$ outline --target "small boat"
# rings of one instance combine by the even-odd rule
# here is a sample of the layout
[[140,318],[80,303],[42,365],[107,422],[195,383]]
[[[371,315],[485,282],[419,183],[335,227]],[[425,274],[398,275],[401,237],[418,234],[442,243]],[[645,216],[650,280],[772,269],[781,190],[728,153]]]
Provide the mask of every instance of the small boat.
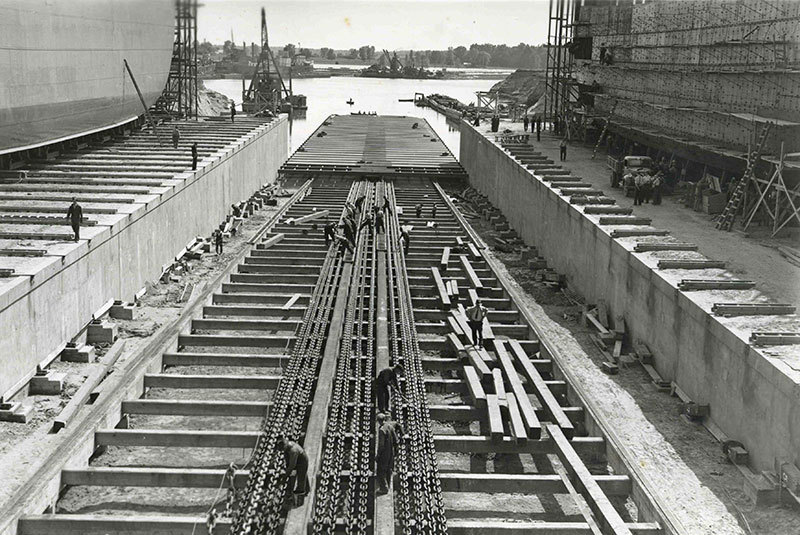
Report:
[[351,98],[347,101],[346,102],[347,104],[352,106],[353,104],[354,106],[354,102],[352,98]]

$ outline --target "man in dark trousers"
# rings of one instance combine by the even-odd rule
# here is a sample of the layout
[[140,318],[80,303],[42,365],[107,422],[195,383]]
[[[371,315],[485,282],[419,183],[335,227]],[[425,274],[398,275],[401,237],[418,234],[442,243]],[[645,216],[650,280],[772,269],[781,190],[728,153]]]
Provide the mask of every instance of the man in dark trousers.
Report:
[[174,126],[172,133],[172,136],[173,148],[177,149],[180,139],[180,132],[177,126]]
[[390,399],[390,388],[395,390],[399,395],[398,374],[403,374],[403,367],[396,363],[394,366],[388,367],[381,370],[378,374],[375,381],[378,412],[388,412]]
[[604,43],[603,42],[599,50],[599,62],[602,66],[605,62],[605,58],[607,51],[606,44]]
[[419,204],[416,204],[415,209],[416,216],[417,218],[421,218],[422,216],[422,211],[423,207],[421,203],[417,203]]
[[384,216],[383,211],[379,210],[374,214],[375,232],[376,236],[384,232]]
[[362,228],[367,227],[369,230],[374,224],[374,218],[373,214],[369,213],[367,213],[364,219],[360,225],[359,224],[358,231],[360,232]]
[[528,131],[529,121],[529,119],[527,115],[525,115],[523,121],[523,125],[525,133],[526,132]]
[[235,102],[233,101],[231,101],[230,112],[231,121],[233,124],[235,117],[236,113]]
[[383,494],[388,492],[393,473],[394,459],[398,448],[402,440],[402,428],[397,422],[391,421],[385,413],[379,412],[376,417],[378,428],[378,443],[376,455],[376,470],[378,486],[377,493]]
[[392,214],[391,204],[388,198],[384,196],[384,201],[382,209],[388,213],[388,214]]
[[566,160],[567,152],[567,139],[563,138],[560,144],[560,158],[561,162]]
[[308,457],[303,448],[297,443],[283,437],[279,437],[276,444],[276,448],[284,454],[284,459],[286,464],[285,471],[285,476],[288,480],[291,476],[292,472],[295,472],[295,484],[292,497],[292,505],[297,506],[301,505],[305,496],[309,494],[310,484],[307,473],[309,462]]
[[72,229],[74,233],[74,241],[78,242],[80,238],[80,226],[82,219],[82,208],[77,202],[76,198],[74,196],[72,199],[72,203],[69,207],[67,213],[67,218],[70,220]]
[[437,208],[438,208],[436,203],[434,203],[432,207],[431,214],[431,218],[434,219],[436,218],[437,212]]
[[482,347],[483,343],[483,331],[482,326],[487,314],[487,309],[482,304],[481,300],[477,299],[474,306],[471,307],[466,310],[467,319],[472,332],[473,345],[477,347]]
[[400,239],[403,246],[403,250],[405,255],[407,256],[409,251],[410,241],[410,235],[407,229],[403,227],[400,234]]
[[193,142],[191,149],[192,159],[192,170],[197,170],[198,156],[197,142]]
[[362,194],[356,199],[355,204],[356,209],[359,213],[362,210],[363,204],[365,200],[365,195]]
[[542,123],[541,119],[538,119],[536,125],[537,142],[541,142],[541,135]]
[[223,234],[221,230],[217,229],[214,236],[215,246],[215,251],[217,255],[222,255],[223,251]]
[[334,222],[328,222],[324,227],[323,231],[325,242],[325,247],[329,246],[331,242],[335,239],[335,229],[336,227]]

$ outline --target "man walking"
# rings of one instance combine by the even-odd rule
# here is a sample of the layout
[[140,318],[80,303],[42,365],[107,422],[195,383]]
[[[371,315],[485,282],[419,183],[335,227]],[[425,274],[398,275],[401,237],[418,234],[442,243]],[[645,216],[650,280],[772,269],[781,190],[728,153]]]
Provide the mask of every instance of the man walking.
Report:
[[325,246],[328,247],[335,238],[335,222],[328,222],[324,227],[323,231],[325,243]]
[[376,417],[378,428],[378,443],[376,455],[376,469],[378,486],[377,493],[384,494],[388,492],[393,473],[393,468],[396,451],[402,439],[402,430],[396,422],[391,421],[385,413],[379,412]]
[[536,126],[537,142],[541,142],[541,136],[542,122],[540,117],[537,121]]
[[174,126],[172,133],[172,136],[173,148],[177,149],[180,139],[180,132],[177,126]]
[[80,240],[80,226],[82,219],[82,208],[77,202],[76,198],[74,196],[72,199],[72,203],[69,207],[67,213],[67,218],[70,219],[72,229],[74,233],[74,241],[77,242]]
[[438,208],[436,203],[434,201],[433,207],[432,205],[431,216],[432,220],[436,218]]
[[378,210],[374,215],[375,231],[376,236],[383,233],[385,228],[384,221],[384,215],[382,211]]
[[415,209],[416,216],[417,218],[421,218],[422,217],[422,213],[423,207],[421,203],[417,203],[419,204],[416,204]]
[[529,123],[529,119],[527,115],[525,115],[523,121],[523,125],[525,133],[526,132],[528,131]]
[[468,322],[472,332],[473,345],[477,347],[482,347],[483,343],[483,331],[482,326],[487,314],[487,309],[482,304],[481,300],[477,299],[474,306],[470,307],[466,311]]
[[309,462],[307,454],[299,444],[283,437],[279,437],[276,444],[277,449],[284,454],[285,466],[285,476],[287,480],[291,477],[292,472],[295,472],[295,484],[292,497],[292,505],[296,507],[302,504],[304,498],[309,492],[310,484],[307,473]]
[[403,246],[404,255],[408,256],[410,241],[410,235],[407,229],[403,227],[400,234],[400,240]]
[[561,162],[566,160],[567,152],[567,139],[563,138],[560,144],[560,158]]
[[221,230],[217,229],[214,235],[215,247],[215,251],[218,256],[223,254],[223,234]]
[[198,153],[197,142],[193,142],[191,149],[192,159],[192,170],[196,170],[197,169],[198,157]]
[[231,122],[234,123],[234,119],[236,114],[235,102],[233,101],[231,101],[230,112]]
[[403,374],[403,367],[396,363],[394,366],[388,367],[381,370],[378,374],[375,381],[377,404],[378,412],[387,413],[389,409],[390,397],[390,388],[399,394],[398,374]]

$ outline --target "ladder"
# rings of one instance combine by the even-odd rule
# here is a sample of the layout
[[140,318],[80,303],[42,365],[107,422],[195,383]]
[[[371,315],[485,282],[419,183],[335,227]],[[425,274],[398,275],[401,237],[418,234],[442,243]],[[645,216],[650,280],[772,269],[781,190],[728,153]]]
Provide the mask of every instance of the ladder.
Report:
[[606,119],[605,124],[598,139],[593,151],[591,159],[595,159],[597,151],[605,136],[609,125],[610,124],[610,120],[613,115],[617,105],[618,101],[615,100],[608,115]]
[[716,228],[722,230],[731,231],[736,215],[741,205],[745,190],[753,175],[755,166],[761,156],[763,149],[773,123],[767,122],[764,125],[757,141],[755,149],[749,156],[748,163],[745,172],[735,185],[733,191],[727,204],[716,223]]

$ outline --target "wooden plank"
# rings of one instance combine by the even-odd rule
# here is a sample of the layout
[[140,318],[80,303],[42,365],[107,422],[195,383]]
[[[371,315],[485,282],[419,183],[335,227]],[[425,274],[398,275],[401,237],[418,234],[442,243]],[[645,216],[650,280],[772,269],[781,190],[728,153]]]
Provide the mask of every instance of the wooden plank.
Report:
[[503,373],[500,368],[496,368],[491,371],[495,393],[497,397],[499,402],[503,403],[506,399],[506,395],[503,376]]
[[486,395],[475,368],[471,366],[464,366],[463,368],[464,378],[467,384],[469,395],[474,405],[478,407],[483,407],[486,403]]
[[483,287],[482,283],[472,267],[472,266],[468,259],[465,255],[460,255],[459,258],[462,265],[463,270],[466,275],[468,280],[471,287],[475,289],[482,289]]
[[451,301],[448,295],[443,281],[441,275],[439,271],[436,267],[431,267],[431,271],[435,285],[439,294],[442,309],[449,309],[451,306]]
[[595,315],[593,311],[588,311],[585,315],[587,319],[600,333],[604,334],[608,332],[608,331],[601,323]]
[[[453,332],[447,334],[446,338],[449,344],[450,343],[455,351],[460,355],[465,351],[465,348],[458,337],[457,333]],[[452,317],[447,319],[455,323],[455,321]],[[451,327],[453,326],[451,323]]]
[[512,437],[519,442],[523,442],[527,440],[527,434],[518,403],[514,394],[509,391],[506,395],[506,402],[509,415],[510,425]]
[[498,360],[519,406],[524,421],[527,427],[527,431],[529,438],[538,439],[541,434],[541,424],[530,401],[519,377],[508,354],[503,347],[503,342],[495,340],[493,343]]
[[445,247],[443,250],[440,262],[440,270],[445,271],[448,269],[449,259],[451,251],[451,247]]
[[479,379],[482,381],[484,378],[492,373],[486,364],[478,351],[474,347],[470,347],[466,349],[468,357],[470,363],[475,370],[478,375]]
[[457,301],[459,297],[459,293],[460,293],[457,281],[453,279],[449,281],[451,288],[451,301]]
[[283,310],[287,310],[289,309],[300,299],[301,295],[300,293],[295,293],[282,307]]
[[481,254],[477,248],[474,244],[475,243],[469,242],[468,247],[473,259],[477,259],[481,257]]
[[109,371],[104,367],[97,367],[91,371],[89,375],[85,381],[65,407],[53,421],[53,431],[57,432],[66,427],[77,415],[82,407],[85,406],[91,394],[94,390],[106,376]]
[[[61,471],[61,485],[73,486],[163,487],[184,488],[218,488],[227,470],[215,469],[170,468],[139,467],[89,467],[82,469],[66,469]],[[240,470],[235,473],[234,479],[237,489],[246,486],[249,472]]]
[[561,461],[579,493],[583,496],[597,519],[603,533],[617,535],[632,535],[630,531],[597,482],[595,478],[589,471],[559,427],[555,425],[547,425],[547,432],[556,445],[556,453]]
[[260,245],[261,250],[269,248],[283,240],[285,236],[283,233],[279,233],[264,240]]
[[520,364],[526,378],[532,385],[538,398],[547,411],[554,423],[560,427],[568,438],[572,438],[574,434],[574,426],[550,390],[545,381],[530,360],[518,341],[510,340],[510,346],[517,360]]
[[464,336],[469,340],[471,340],[470,336],[467,331],[467,333],[465,333],[462,327],[455,317],[451,316],[447,316],[447,320],[451,329],[452,333],[456,335],[457,338]]
[[[80,535],[117,533],[136,534],[161,533],[195,535],[207,535],[206,516],[144,515],[133,515],[118,516],[102,514],[45,514],[20,517],[17,535]],[[230,519],[218,518],[215,533],[222,534],[229,533],[231,525]]]
[[504,428],[499,401],[496,395],[492,394],[486,394],[486,400],[490,435],[493,440],[502,440],[504,437]]

